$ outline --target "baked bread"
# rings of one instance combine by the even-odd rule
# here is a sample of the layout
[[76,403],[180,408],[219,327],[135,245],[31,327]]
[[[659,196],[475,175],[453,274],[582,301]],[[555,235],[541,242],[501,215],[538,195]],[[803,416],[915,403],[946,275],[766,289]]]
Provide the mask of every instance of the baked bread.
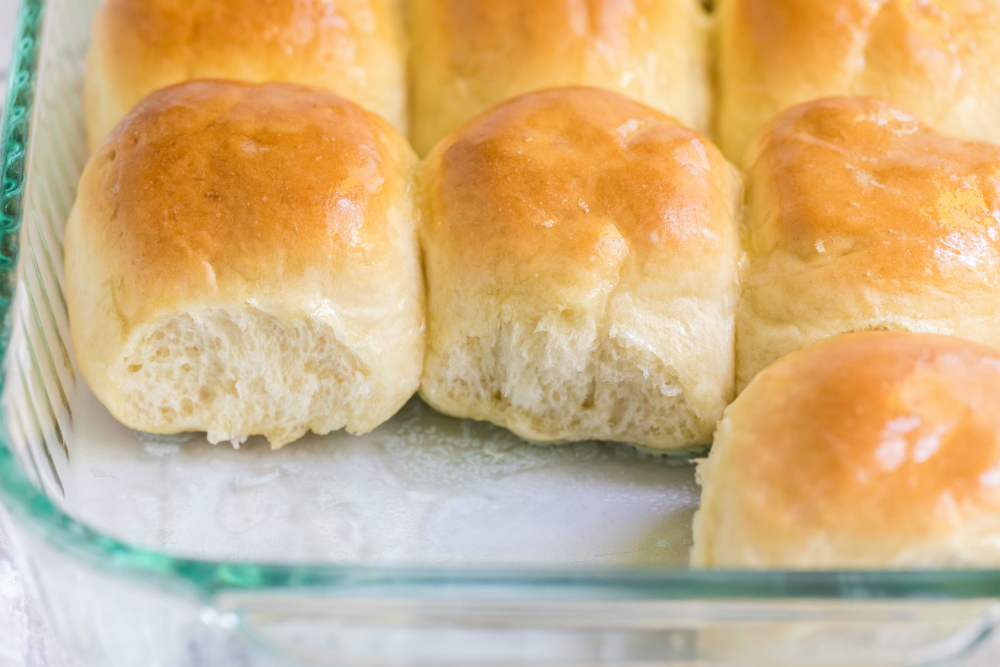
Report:
[[1000,351],[952,337],[894,332],[867,332],[841,336],[790,355],[760,374],[726,411],[709,458],[698,467],[703,499],[694,521],[693,565],[727,568],[789,568],[796,569],[997,567],[1000,563],[1000,379]]
[[567,0],[410,0],[412,53],[410,57],[413,113],[412,141],[419,154],[425,155],[436,142],[485,109],[519,94],[550,87],[584,85],[611,88],[672,115],[699,131],[708,132],[710,121],[710,86],[708,47],[708,16],[698,0],[590,0],[584,3]]
[[369,431],[390,417],[416,392],[423,356],[423,291],[416,234],[419,205],[415,196],[416,158],[403,137],[381,118],[328,91],[281,83],[255,85],[207,80],[165,88],[145,98],[98,147],[87,164],[67,226],[65,246],[68,306],[76,359],[93,392],[120,422],[135,429],[159,433],[205,430],[213,443],[262,433],[277,448],[311,430],[320,434],[345,427],[354,434]]
[[428,288],[428,344],[420,395],[444,414],[492,421],[537,442],[595,439],[630,442],[653,448],[678,448],[707,443],[733,389],[733,313],[737,295],[738,229],[741,177],[710,142],[670,117],[612,91],[589,88],[566,88],[527,94],[494,108],[439,144],[423,165],[426,212],[421,234]]
[[739,164],[748,145],[762,125],[782,109],[814,98],[838,95],[873,95],[894,100],[939,130],[958,135],[1000,142],[1000,79],[1000,3],[993,0],[717,0],[719,95],[715,136],[727,158]]
[[1000,347],[1000,146],[941,135],[892,103],[872,98],[828,98],[792,107],[771,122],[748,153],[749,175],[744,241],[748,259],[737,316],[738,386],[743,387],[758,372],[785,354],[843,332],[885,329],[951,334]]
[[88,138],[92,149],[137,102],[153,90],[188,80],[218,78],[255,82],[284,81],[328,88],[382,115],[403,132],[407,130],[405,52],[396,3],[392,0],[339,0],[335,2],[297,2],[270,0],[106,0],[93,21],[91,46],[87,58],[84,93]]

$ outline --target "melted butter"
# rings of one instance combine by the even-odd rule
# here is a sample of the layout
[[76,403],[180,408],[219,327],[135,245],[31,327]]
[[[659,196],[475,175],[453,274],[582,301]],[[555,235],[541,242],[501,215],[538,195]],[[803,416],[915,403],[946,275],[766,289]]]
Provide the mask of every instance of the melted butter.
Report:
[[938,272],[952,276],[963,269],[971,280],[995,283],[1000,276],[1000,234],[997,211],[1000,204],[1000,148],[943,135],[924,126],[892,104],[872,98],[837,98],[817,101],[789,111],[778,118],[752,171],[752,181],[769,184],[768,189],[776,198],[776,213],[749,218],[750,248],[760,255],[785,247],[804,260],[843,258],[854,266],[846,271],[905,283],[913,277]]

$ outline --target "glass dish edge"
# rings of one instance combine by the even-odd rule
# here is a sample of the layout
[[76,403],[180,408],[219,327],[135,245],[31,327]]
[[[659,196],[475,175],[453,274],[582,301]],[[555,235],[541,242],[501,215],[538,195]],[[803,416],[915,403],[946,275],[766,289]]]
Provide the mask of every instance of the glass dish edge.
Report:
[[[206,598],[226,590],[258,591],[317,588],[347,591],[372,590],[407,596],[465,595],[472,591],[489,596],[515,589],[545,591],[545,596],[588,597],[653,600],[868,599],[894,600],[920,598],[965,599],[1000,597],[1000,570],[962,571],[846,571],[824,572],[753,571],[705,571],[682,569],[546,569],[500,570],[439,568],[404,568],[318,564],[273,565],[244,562],[219,562],[184,559],[132,546],[91,529],[61,511],[27,479],[11,449],[4,414],[0,410],[0,501],[18,526],[68,556],[100,571],[135,579],[164,588],[182,587]],[[11,337],[11,306],[15,285],[23,204],[31,145],[37,72],[46,0],[22,0],[15,24],[15,39],[0,135],[2,178],[0,188],[0,354],[5,360]],[[0,373],[0,393],[4,390],[5,375]]]

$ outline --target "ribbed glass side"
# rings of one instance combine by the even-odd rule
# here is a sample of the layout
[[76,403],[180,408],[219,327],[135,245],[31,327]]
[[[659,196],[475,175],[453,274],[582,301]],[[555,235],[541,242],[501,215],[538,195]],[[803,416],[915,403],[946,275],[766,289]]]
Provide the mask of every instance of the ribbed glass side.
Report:
[[11,443],[28,475],[54,502],[64,508],[65,485],[76,378],[66,309],[62,255],[64,226],[75,197],[77,180],[87,156],[80,94],[90,18],[98,5],[95,1],[52,0],[48,3],[35,76],[46,81],[44,86],[38,86],[31,104],[23,97],[12,97],[11,114],[22,114],[32,129],[25,151],[24,184],[20,194],[21,217],[18,231],[20,252],[10,314],[11,339],[6,358],[6,389],[3,402]]

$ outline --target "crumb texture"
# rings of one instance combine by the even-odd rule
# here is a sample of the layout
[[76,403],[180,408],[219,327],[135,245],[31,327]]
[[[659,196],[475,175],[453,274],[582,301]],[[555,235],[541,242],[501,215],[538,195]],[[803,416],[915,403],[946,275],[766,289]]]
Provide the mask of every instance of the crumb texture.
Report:
[[571,440],[584,434],[589,438],[614,441],[630,441],[651,446],[663,443],[692,443],[709,439],[714,423],[714,411],[703,404],[691,404],[675,368],[625,327],[595,320],[587,315],[550,311],[538,318],[521,321],[505,317],[481,336],[467,336],[448,349],[434,354],[435,375],[425,379],[424,392],[431,402],[452,413],[467,413],[479,419],[498,419],[522,437],[540,441]]
[[235,311],[219,308],[174,316],[146,333],[123,360],[118,377],[124,400],[122,409],[149,429],[204,429],[213,443],[231,440],[238,444],[251,434],[264,434],[276,447],[291,442],[310,430],[322,434],[345,427],[352,432],[366,432],[371,426],[364,413],[385,400],[385,390],[369,379],[370,371],[359,357],[338,341],[333,329],[318,321],[304,318],[286,322],[258,310]]

